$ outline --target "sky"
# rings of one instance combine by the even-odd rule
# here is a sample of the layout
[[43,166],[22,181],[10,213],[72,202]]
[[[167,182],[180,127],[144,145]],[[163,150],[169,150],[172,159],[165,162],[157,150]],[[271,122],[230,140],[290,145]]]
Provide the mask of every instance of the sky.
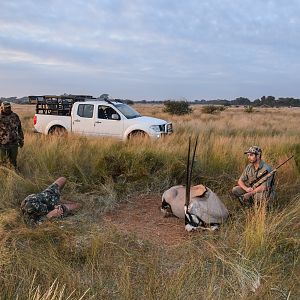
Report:
[[106,93],[115,98],[138,100],[194,99],[234,99],[238,97],[247,97],[252,100],[266,95],[300,98],[300,0],[148,0],[0,0],[0,97],[71,93],[75,94],[86,94],[97,96]]

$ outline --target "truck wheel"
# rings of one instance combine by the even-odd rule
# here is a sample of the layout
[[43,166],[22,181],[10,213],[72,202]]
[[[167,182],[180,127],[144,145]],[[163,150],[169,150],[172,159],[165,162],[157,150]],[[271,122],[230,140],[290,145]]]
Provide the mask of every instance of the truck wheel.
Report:
[[50,135],[52,135],[63,136],[67,134],[67,130],[64,127],[60,126],[55,126],[51,127],[48,133]]
[[141,138],[149,138],[148,134],[143,131],[139,130],[138,130],[131,132],[128,136],[128,140],[131,140]]

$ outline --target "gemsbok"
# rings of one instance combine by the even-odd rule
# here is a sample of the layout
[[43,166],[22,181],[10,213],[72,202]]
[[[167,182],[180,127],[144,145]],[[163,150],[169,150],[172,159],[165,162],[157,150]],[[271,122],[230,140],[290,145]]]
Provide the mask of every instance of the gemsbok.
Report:
[[202,185],[191,186],[191,183],[193,168],[198,141],[198,136],[196,139],[192,159],[190,159],[191,153],[191,138],[190,136],[189,141],[187,161],[186,172],[186,186],[182,185],[174,186],[164,192],[162,196],[162,201],[161,210],[166,218],[167,217],[172,215],[185,220],[185,230],[190,231],[200,229],[213,231],[219,229],[221,223],[222,223],[227,219],[229,214],[227,209],[223,203],[215,193],[209,188]]

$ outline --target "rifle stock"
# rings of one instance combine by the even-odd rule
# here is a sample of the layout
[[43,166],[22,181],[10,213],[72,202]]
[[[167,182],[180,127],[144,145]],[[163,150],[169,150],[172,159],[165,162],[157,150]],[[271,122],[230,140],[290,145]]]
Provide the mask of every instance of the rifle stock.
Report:
[[256,183],[260,181],[260,179],[261,179],[266,175],[268,174],[268,170],[265,170],[260,176],[249,183],[250,187],[254,188],[253,187]]
[[264,176],[261,177],[258,181],[254,182],[254,184],[250,186],[254,189],[258,187],[266,181],[277,172],[278,169],[292,158],[294,157],[294,155],[290,157],[287,160],[282,163],[277,167],[275,169],[268,173]]
[[257,181],[257,182],[252,185],[253,190],[254,189],[258,187],[266,181],[272,176],[273,176],[274,173],[277,172],[277,169],[274,169],[274,170],[269,173],[268,173]]

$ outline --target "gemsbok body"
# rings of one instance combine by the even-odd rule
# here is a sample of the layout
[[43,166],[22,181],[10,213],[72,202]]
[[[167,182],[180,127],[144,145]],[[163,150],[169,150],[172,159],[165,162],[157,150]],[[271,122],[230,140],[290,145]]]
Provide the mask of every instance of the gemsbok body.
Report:
[[220,224],[224,222],[228,217],[229,214],[227,209],[223,203],[215,193],[210,189],[202,185],[192,186],[190,189],[190,198],[189,205],[185,209],[186,193],[186,187],[182,185],[178,185],[172,187],[164,192],[162,196],[162,203],[161,210],[164,214],[165,217],[173,215],[181,219],[186,219],[185,230],[190,231],[199,228],[213,231],[219,228]]

